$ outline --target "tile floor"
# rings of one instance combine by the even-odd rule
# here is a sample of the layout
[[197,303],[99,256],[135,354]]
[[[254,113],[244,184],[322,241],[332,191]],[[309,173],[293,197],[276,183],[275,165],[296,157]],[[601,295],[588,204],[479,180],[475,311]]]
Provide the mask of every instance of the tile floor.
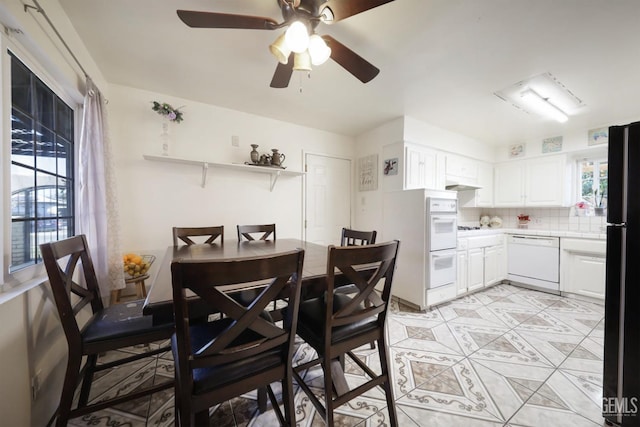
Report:
[[[603,306],[502,284],[422,312],[415,312],[394,304],[389,326],[394,388],[400,427],[428,426],[511,426],[603,426],[603,420],[600,414],[603,341]],[[72,426],[173,426],[173,392],[169,390],[153,396],[72,420]],[[96,379],[93,398],[122,392],[154,380],[154,376],[169,377],[173,375],[173,364],[170,353],[147,362],[141,362],[130,369],[115,369]],[[254,392],[219,405],[211,411],[211,426],[272,426],[278,424],[272,410],[259,415]],[[383,392],[375,389],[337,409],[336,426],[376,426],[389,425]],[[304,393],[296,388],[296,418],[299,426],[324,426]],[[346,370],[349,383],[358,384],[364,374],[349,362]],[[364,348],[358,352],[374,369],[378,366],[377,351]],[[296,363],[310,360],[315,353],[302,343],[296,353]],[[321,385],[320,371],[316,369],[306,372],[306,379]]]

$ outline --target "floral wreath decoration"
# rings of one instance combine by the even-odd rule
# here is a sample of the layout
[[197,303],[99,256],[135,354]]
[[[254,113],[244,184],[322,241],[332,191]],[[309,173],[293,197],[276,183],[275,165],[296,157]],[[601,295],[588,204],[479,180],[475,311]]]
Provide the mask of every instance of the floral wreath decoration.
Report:
[[169,103],[161,103],[153,100],[152,110],[163,116],[169,120],[173,122],[180,123],[183,119],[183,113],[179,109],[183,107],[176,108],[172,107]]

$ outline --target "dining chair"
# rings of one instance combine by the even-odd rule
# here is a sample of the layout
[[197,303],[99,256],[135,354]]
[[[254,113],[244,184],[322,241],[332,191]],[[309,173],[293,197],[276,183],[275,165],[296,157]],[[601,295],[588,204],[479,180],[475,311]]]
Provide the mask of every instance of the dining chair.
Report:
[[349,246],[362,245],[375,244],[377,233],[375,230],[371,231],[362,231],[351,229],[346,228],[342,228],[341,241],[340,246]]
[[[277,417],[282,425],[295,426],[295,414],[292,378],[292,364],[299,304],[304,250],[298,250],[256,257],[214,261],[182,260],[171,264],[176,331],[172,339],[172,349],[176,366],[175,372],[176,382],[176,420],[184,427],[192,425],[209,425],[209,408],[244,393],[265,387]],[[200,297],[212,312],[219,312],[225,316],[205,323],[192,323],[190,317],[188,299],[192,293]],[[276,298],[284,298],[287,304],[283,311],[283,321],[275,324],[265,307]],[[224,292],[228,285],[254,296],[241,302]],[[283,415],[270,384],[276,381],[281,382],[284,411]]]
[[265,224],[263,225],[237,225],[238,241],[239,242],[243,240],[243,238],[250,241],[257,239],[251,234],[264,233],[257,240],[276,240],[276,228],[275,224]]
[[213,244],[219,237],[221,245],[224,241],[224,226],[211,226],[209,227],[173,227],[173,246],[178,246],[179,243],[190,245],[199,243],[191,239],[191,237],[200,237],[204,236],[208,238],[202,243],[209,244]]
[[[302,302],[300,306],[297,334],[317,352],[317,358],[294,368],[294,377],[328,426],[334,426],[334,409],[348,402],[376,386],[381,386],[386,397],[390,426],[398,426],[391,382],[390,364],[385,329],[394,269],[399,245],[398,240],[375,245],[341,247],[329,246],[325,295]],[[347,354],[371,379],[350,390],[344,374],[344,366],[339,359]],[[323,368],[324,405],[307,384],[300,373],[319,363]],[[382,374],[377,374],[351,350],[376,340]],[[334,294],[336,270],[340,272],[352,283],[356,285],[358,292],[352,295]],[[358,273],[358,266],[371,265],[376,267],[375,273]],[[374,288],[383,279],[383,288],[380,295]],[[369,301],[368,307],[364,302]]]
[[[173,323],[154,325],[150,316],[142,315],[142,300],[104,307],[102,301],[98,282],[85,236],[80,235],[59,241],[41,244],[40,249],[59,316],[66,339],[68,351],[68,360],[59,405],[49,424],[57,417],[57,426],[66,426],[70,419],[139,398],[174,386],[174,380],[167,381],[111,399],[88,404],[94,373],[158,354],[169,350],[169,346],[148,346],[149,350],[135,355],[97,365],[98,356],[105,352],[169,339],[174,331]],[[77,270],[81,271],[86,286],[82,286],[75,281]],[[82,382],[76,407],[72,409],[75,391]],[[92,315],[86,324],[81,322],[76,318],[86,319],[89,305]],[[85,364],[81,369],[83,356],[87,357]]]

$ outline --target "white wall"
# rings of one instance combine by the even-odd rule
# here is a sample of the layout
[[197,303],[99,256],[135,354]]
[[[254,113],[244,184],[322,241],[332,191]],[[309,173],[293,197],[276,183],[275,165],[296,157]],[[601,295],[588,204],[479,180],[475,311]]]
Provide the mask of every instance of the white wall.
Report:
[[[249,160],[250,144],[259,144],[258,152],[271,154],[271,148],[277,148],[287,156],[283,165],[289,170],[301,171],[303,167],[303,153],[310,152],[353,159],[355,142],[352,138],[214,106],[122,86],[111,85],[108,107],[117,173],[123,247],[123,251],[162,248],[172,244],[171,226],[186,226],[224,225],[226,238],[235,238],[237,223],[276,223],[278,238],[302,238],[303,177],[279,177],[273,192],[269,191],[269,175],[209,167],[206,188],[201,187],[201,167],[143,160],[143,154],[160,154],[160,140],[162,117],[151,110],[151,101],[166,102],[177,108],[182,107],[185,119],[179,124],[171,124],[171,156],[225,163],[243,163]],[[240,148],[232,147],[232,134],[239,137]]]
[[[361,135],[356,138],[357,158],[374,154],[378,154],[378,190],[359,192],[357,186],[354,190],[355,196],[354,210],[356,215],[354,227],[363,230],[375,229],[380,232],[382,228],[383,208],[382,202],[384,177],[382,169],[382,148],[386,145],[402,141],[410,142],[430,147],[445,152],[451,152],[481,160],[493,162],[494,148],[486,143],[463,136],[414,119],[410,117],[404,116],[384,124]],[[354,182],[358,183],[357,176]]]

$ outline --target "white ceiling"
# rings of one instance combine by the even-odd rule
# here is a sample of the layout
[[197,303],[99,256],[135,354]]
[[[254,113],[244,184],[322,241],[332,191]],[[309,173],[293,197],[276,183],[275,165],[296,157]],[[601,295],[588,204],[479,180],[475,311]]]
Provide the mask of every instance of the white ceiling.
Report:
[[[565,134],[573,129],[583,130],[640,118],[640,31],[637,26],[640,9],[639,0],[398,0],[333,24],[318,26],[319,34],[329,34],[381,69],[376,78],[365,85],[332,61],[315,68],[310,75],[295,71],[287,90],[268,87],[277,63],[267,48],[282,30],[193,29],[180,22],[175,9],[254,15],[282,20],[276,0],[59,0],[108,82],[154,91],[346,135],[357,135],[387,121],[405,115],[494,145]],[[519,81],[549,71],[587,105],[564,125],[525,114],[492,94]]]

